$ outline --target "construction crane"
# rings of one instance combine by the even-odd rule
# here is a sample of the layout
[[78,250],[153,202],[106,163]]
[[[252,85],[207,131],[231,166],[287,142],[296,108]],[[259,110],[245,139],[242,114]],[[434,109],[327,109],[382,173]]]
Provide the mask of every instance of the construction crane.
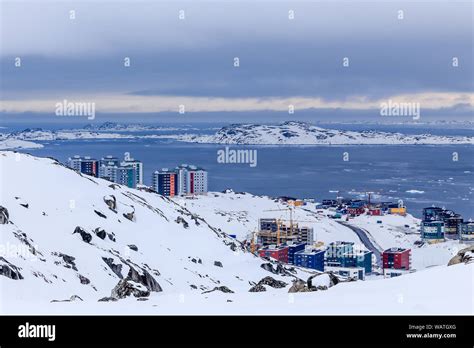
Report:
[[[284,211],[289,211],[290,215],[290,232],[292,236],[293,234],[293,209],[292,207],[289,207],[281,209],[264,210],[264,212]],[[277,245],[281,244],[280,243],[280,238],[281,236],[280,231],[281,219],[277,219]],[[288,234],[286,232],[286,238]]]
[[[277,229],[277,245],[279,245],[280,244],[281,236],[280,226],[282,221],[288,221],[290,224],[290,235],[293,236],[294,232],[294,222],[309,222],[313,223],[316,221],[306,220],[294,220],[293,217],[293,207],[289,207],[281,209],[264,210],[264,212],[285,211],[289,211],[290,218],[289,220],[285,219],[276,219]],[[288,237],[288,233],[289,232],[285,231],[285,241]]]

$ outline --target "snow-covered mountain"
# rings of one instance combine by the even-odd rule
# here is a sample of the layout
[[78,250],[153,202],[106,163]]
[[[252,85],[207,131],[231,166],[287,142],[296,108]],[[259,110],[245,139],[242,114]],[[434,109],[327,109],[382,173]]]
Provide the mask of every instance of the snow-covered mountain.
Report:
[[[180,197],[172,200],[153,193],[131,189],[77,173],[50,159],[4,151],[0,155],[0,313],[229,313],[472,313],[472,308],[467,305],[472,299],[472,264],[446,265],[459,248],[452,243],[420,248],[420,255],[432,258],[429,265],[418,264],[419,272],[394,279],[379,279],[350,282],[306,269],[293,268],[254,256],[244,248],[240,241],[256,228],[257,218],[286,212],[264,212],[281,208],[283,203],[270,198],[241,193],[214,193],[193,199]],[[418,221],[411,217],[383,217],[383,229],[368,217],[355,222],[367,229],[375,243],[382,245],[403,245],[412,247],[417,233],[404,234],[402,226],[415,227]],[[304,220],[315,229],[315,239],[326,243],[337,240],[359,241],[352,231],[310,207],[295,208],[294,218]],[[294,281],[307,279],[314,275],[317,291],[289,293]],[[445,297],[453,283],[457,287],[456,296]],[[400,304],[399,293],[406,301]]]
[[278,145],[401,145],[422,144],[426,145],[433,144],[474,144],[474,137],[440,136],[428,134],[416,135],[409,135],[398,133],[392,133],[376,131],[365,131],[361,132],[320,128],[308,123],[300,122],[291,121],[276,125],[242,124],[235,124],[228,126],[222,128],[213,135],[195,135],[191,134],[175,136],[179,140],[188,142],[207,143],[227,144]]
[[108,133],[104,133],[96,131],[84,130],[51,130],[39,128],[28,128],[23,130],[9,133],[0,134],[0,139],[12,139],[30,141],[43,141],[66,140],[96,139],[101,139],[132,138],[134,137],[124,134]]

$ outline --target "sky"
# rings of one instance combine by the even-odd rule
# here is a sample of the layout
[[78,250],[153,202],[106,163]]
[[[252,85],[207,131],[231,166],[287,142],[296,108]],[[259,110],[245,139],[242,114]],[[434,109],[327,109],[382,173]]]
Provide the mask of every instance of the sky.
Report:
[[[196,120],[231,119],[235,114],[260,115],[269,119],[281,117],[319,119],[380,119],[380,105],[388,101],[419,103],[423,118],[472,119],[474,107],[473,1],[267,1],[261,0],[187,1],[21,1],[0,0],[1,31],[0,56],[0,114],[6,118],[26,114],[54,115],[56,103],[63,101],[95,103],[97,112],[112,115],[146,115],[176,117],[180,105],[184,105],[187,116]],[[294,105],[295,113],[288,116],[289,105]],[[125,57],[130,58],[130,66],[124,66]],[[349,66],[343,66],[344,58],[348,58]],[[235,57],[239,59],[239,67],[234,66]],[[455,56],[459,66],[452,67]],[[21,58],[21,67],[14,65]],[[291,10],[295,18],[289,19]]]

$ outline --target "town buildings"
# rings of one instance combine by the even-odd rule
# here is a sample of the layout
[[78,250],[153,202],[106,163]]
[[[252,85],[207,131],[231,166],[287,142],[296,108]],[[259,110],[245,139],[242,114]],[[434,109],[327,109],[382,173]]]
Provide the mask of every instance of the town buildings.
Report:
[[153,174],[152,183],[152,187],[154,191],[164,196],[172,197],[178,194],[178,175],[175,171],[171,171],[167,168],[164,168],[160,171],[155,171]]
[[208,173],[205,169],[192,165],[183,164],[172,170],[165,168],[160,171],[154,171],[152,181],[153,182],[152,186],[155,191],[165,196],[206,194],[208,190]]
[[143,164],[139,161],[131,158],[129,153],[125,153],[123,161],[116,157],[109,155],[101,158],[101,160],[97,160],[89,157],[82,157],[77,155],[68,159],[67,165],[71,168],[81,173],[105,179],[113,182],[119,184],[134,188],[143,183]]
[[411,249],[408,249],[395,247],[386,250],[383,252],[382,257],[383,273],[385,277],[394,277],[409,272],[411,268]]
[[76,155],[69,158],[67,162],[67,166],[81,173],[92,176],[97,177],[99,173],[98,169],[99,165],[98,160],[92,158],[88,156],[83,156]]

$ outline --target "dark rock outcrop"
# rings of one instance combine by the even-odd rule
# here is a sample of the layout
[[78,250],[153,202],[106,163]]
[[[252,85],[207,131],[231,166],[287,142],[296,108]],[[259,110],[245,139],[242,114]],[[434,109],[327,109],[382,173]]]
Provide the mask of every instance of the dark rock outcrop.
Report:
[[77,295],[72,295],[69,299],[61,300],[53,300],[49,301],[52,303],[59,302],[72,302],[78,300],[83,301],[83,299]]
[[461,263],[466,263],[466,264],[474,261],[474,245],[463,249],[459,250],[457,254],[448,262],[448,266],[449,266]]
[[216,287],[211,290],[205,291],[202,294],[208,293],[216,291],[220,291],[226,293],[234,293],[234,291],[230,290],[228,287],[224,286],[218,286],[220,287]]
[[132,244],[128,245],[129,248],[134,251],[138,251],[138,247],[136,245]]
[[277,263],[275,268],[274,266],[273,268],[273,264],[269,262],[261,265],[261,268],[265,269],[265,270],[270,272],[274,274],[286,276],[292,276],[292,273],[288,270],[283,267],[281,263]]
[[123,216],[127,219],[133,222],[134,220],[135,222],[135,212],[134,211],[127,213],[123,213]]
[[184,228],[188,228],[189,226],[188,222],[182,217],[180,216],[179,215],[175,221],[176,223],[181,224],[182,224]]
[[293,284],[288,291],[290,293],[304,292],[308,292],[311,291],[308,287],[305,282],[299,279],[298,279],[294,281],[293,280]]
[[90,243],[92,239],[92,235],[89,233],[88,233],[82,228],[78,226],[77,226],[74,231],[73,234],[78,233],[80,234],[84,242],[89,243]]
[[138,298],[143,297],[147,297],[150,295],[150,291],[146,287],[141,284],[134,282],[129,279],[123,279],[112,289],[111,298],[121,299],[125,298],[131,295]]
[[214,266],[221,267],[223,267],[222,263],[219,261],[214,261]]
[[80,283],[85,285],[90,284],[90,280],[86,277],[79,274]]
[[0,257],[0,275],[2,275],[11,279],[15,280],[19,280],[23,279],[23,277],[20,272],[20,268],[12,264],[2,257]]
[[287,286],[288,284],[282,281],[278,280],[275,279],[269,276],[266,277],[259,281],[257,285],[266,285],[270,286],[274,288],[283,288]]
[[259,284],[256,285],[249,289],[249,292],[265,292],[266,290],[266,289],[263,285]]
[[113,259],[114,258],[108,258],[102,257],[103,260],[116,275],[121,279],[123,279],[123,276],[121,272],[122,270],[122,264],[114,264]]
[[98,228],[95,229],[94,232],[96,235],[98,237],[103,240],[106,238],[107,234],[105,230],[98,227]]
[[106,215],[101,212],[97,210],[94,210],[95,213],[102,218],[106,219],[107,217]]
[[159,284],[146,270],[142,269],[141,270],[141,275],[135,268],[131,267],[130,268],[130,269],[126,279],[129,279],[133,281],[141,284],[145,286],[148,290],[156,292],[161,292],[162,290],[161,286]]
[[152,291],[154,292],[158,292],[162,291],[162,289],[158,282],[144,269],[140,269],[138,272],[132,265],[128,264],[130,268],[129,272],[126,278],[120,280],[116,286],[112,289],[110,297],[106,297],[99,300],[100,301],[113,301],[118,299],[122,299],[131,295],[138,298],[148,297]]
[[9,222],[9,213],[6,207],[0,206],[0,224],[8,224]]
[[110,210],[116,212],[117,207],[116,198],[114,195],[108,195],[103,198],[105,203],[106,203]]

